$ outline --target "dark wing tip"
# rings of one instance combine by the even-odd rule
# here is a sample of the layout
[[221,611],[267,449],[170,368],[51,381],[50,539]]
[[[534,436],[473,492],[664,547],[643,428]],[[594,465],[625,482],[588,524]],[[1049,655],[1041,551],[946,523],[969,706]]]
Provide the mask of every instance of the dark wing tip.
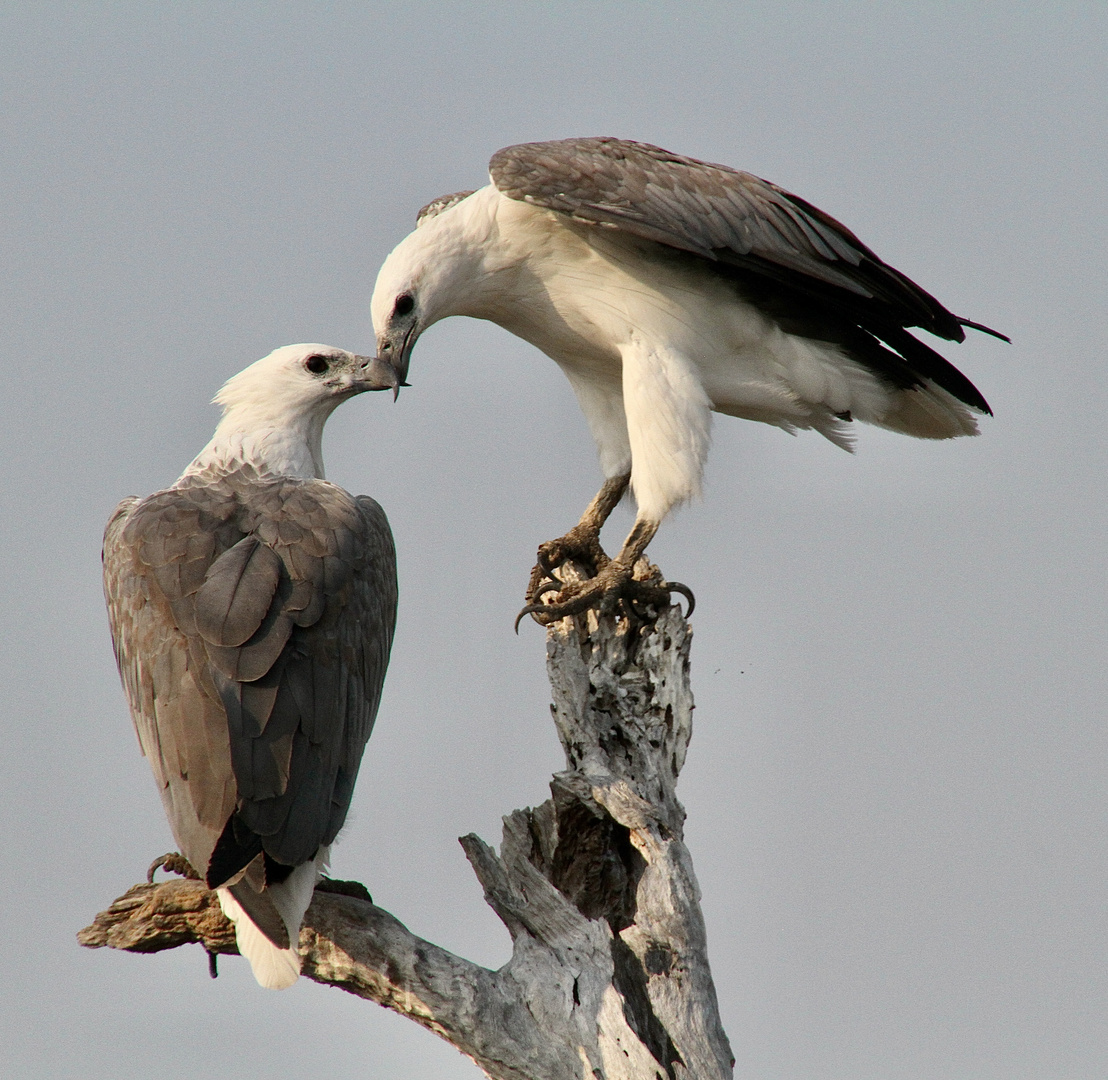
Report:
[[986,334],[1010,344],[1012,339],[1006,335],[987,326],[976,322],[959,317],[957,320],[961,326],[973,329]]
[[236,831],[235,815],[233,813],[226,823],[209,860],[209,864],[205,872],[205,881],[210,889],[221,887],[252,861],[262,850],[262,839],[242,824]]

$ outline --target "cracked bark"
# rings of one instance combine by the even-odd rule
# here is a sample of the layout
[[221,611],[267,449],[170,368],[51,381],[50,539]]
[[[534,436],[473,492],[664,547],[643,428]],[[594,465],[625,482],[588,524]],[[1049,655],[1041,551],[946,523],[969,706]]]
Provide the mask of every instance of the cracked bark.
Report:
[[[691,732],[692,697],[689,682],[690,628],[675,605],[644,627],[590,613],[553,624],[546,635],[554,723],[566,753],[568,767],[551,779],[551,799],[536,808],[515,811],[506,817],[499,854],[473,834],[460,841],[491,906],[511,934],[514,954],[503,968],[491,972],[412,934],[395,917],[373,905],[357,883],[325,883],[316,890],[299,941],[304,976],[389,1007],[448,1040],[494,1080],[725,1080],[732,1076],[732,1053],[719,1019],[695,874],[681,835],[685,813],[675,795]],[[174,880],[135,886],[77,936],[82,945],[152,952],[198,941],[211,953],[235,953],[234,936],[213,895],[198,881]],[[635,576],[658,573],[643,560]]]

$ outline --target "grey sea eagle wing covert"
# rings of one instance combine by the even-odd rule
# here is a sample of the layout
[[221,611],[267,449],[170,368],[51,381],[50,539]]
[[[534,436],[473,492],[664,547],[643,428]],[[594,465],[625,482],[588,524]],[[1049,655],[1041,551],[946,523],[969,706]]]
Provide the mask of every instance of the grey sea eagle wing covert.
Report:
[[[145,498],[125,498],[111,517],[104,536],[104,582],[115,651],[141,748],[152,767],[171,827],[182,852],[213,888],[224,886],[276,950],[295,951],[295,937],[327,850],[345,821],[361,758],[378,710],[392,640],[397,604],[395,549],[385,513],[372,498],[356,497],[314,475],[283,475],[258,451],[202,456],[173,487]],[[286,969],[274,975],[250,958],[263,985],[283,985],[295,978],[296,958],[286,954]],[[327,347],[297,347],[316,354]],[[322,397],[326,413],[336,403]]]

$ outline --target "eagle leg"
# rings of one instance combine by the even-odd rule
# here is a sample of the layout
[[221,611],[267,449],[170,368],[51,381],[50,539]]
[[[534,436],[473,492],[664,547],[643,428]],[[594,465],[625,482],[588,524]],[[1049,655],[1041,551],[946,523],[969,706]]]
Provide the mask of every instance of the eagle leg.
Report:
[[607,480],[585,511],[577,525],[560,538],[543,543],[538,549],[536,564],[532,571],[526,594],[528,605],[540,604],[542,594],[556,588],[560,590],[566,587],[553,571],[570,560],[580,564],[593,575],[603,570],[611,561],[600,545],[600,530],[626,491],[631,475],[625,474]]
[[534,594],[529,590],[528,603],[517,616],[516,629],[524,616],[529,614],[542,625],[595,608],[600,615],[611,615],[621,608],[631,617],[645,621],[642,609],[646,606],[658,608],[669,604],[672,593],[679,592],[690,602],[686,615],[691,615],[696,603],[692,591],[680,583],[666,581],[659,576],[644,580],[635,580],[633,574],[635,565],[657,530],[657,523],[641,520],[636,522],[617,557],[608,561],[588,580],[579,584],[563,585],[559,592],[559,597],[549,603],[541,601],[542,596],[561,582],[542,582]]

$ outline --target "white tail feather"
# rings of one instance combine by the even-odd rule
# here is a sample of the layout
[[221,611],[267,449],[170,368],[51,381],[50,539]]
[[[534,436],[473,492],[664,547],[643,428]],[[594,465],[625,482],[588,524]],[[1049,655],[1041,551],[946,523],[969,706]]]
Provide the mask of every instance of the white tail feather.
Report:
[[295,868],[284,882],[267,887],[266,891],[285,924],[292,944],[289,948],[279,948],[261,932],[227,889],[219,888],[217,893],[223,914],[234,924],[239,951],[249,962],[257,982],[266,989],[285,989],[296,981],[300,972],[300,958],[297,945],[303,917],[311,901],[315,886],[327,865],[330,848],[321,848],[313,860]]
[[281,949],[272,943],[254,924],[241,906],[227,890],[220,888],[217,893],[223,914],[235,925],[237,947],[240,953],[249,961],[254,975],[259,984],[266,989],[283,989],[291,985],[297,980],[300,970],[300,960],[298,952],[294,948]]
[[971,410],[946,390],[927,380],[923,386],[903,391],[897,394],[889,411],[875,422],[883,427],[920,438],[941,439],[978,434],[978,425]]

